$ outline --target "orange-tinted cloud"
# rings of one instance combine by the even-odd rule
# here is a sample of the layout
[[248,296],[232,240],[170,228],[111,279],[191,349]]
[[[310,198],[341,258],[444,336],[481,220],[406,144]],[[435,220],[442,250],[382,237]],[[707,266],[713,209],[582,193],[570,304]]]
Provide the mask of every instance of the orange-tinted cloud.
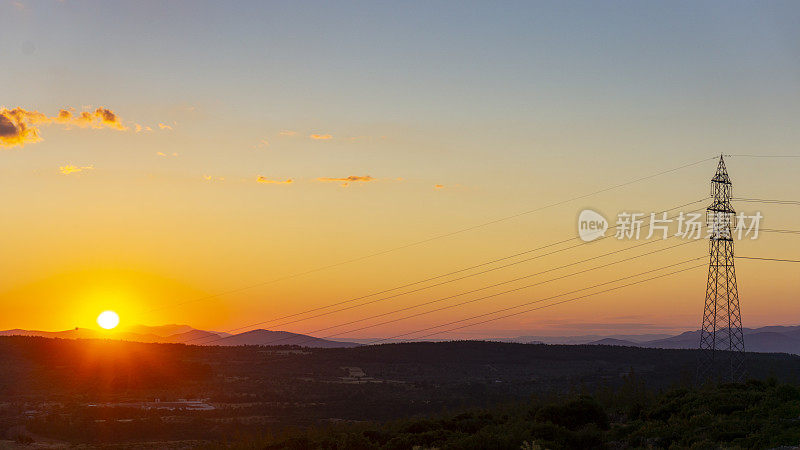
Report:
[[441,184],[438,184],[434,185],[434,188],[437,189],[443,189],[444,187],[445,186]]
[[40,141],[41,139],[37,128],[28,124],[18,109],[10,110],[0,110],[0,147],[4,147],[23,146],[27,143],[34,143]]
[[[54,123],[77,126],[83,128],[93,128],[97,129],[110,128],[123,131],[129,129],[122,122],[118,115],[107,108],[99,107],[92,112],[88,111],[84,111],[76,115],[69,109],[61,109],[55,117],[50,118],[44,117],[44,119],[34,123],[50,124]],[[36,112],[28,112],[34,119],[43,117],[43,114]]]
[[326,182],[340,182],[342,187],[346,187],[350,185],[350,183],[357,182],[368,182],[375,181],[376,179],[368,175],[364,176],[350,176],[342,178],[338,178],[324,177],[317,178],[317,181]]
[[311,139],[318,140],[329,140],[333,138],[333,136],[329,134],[312,134],[309,136]]
[[55,119],[57,122],[62,123],[68,123],[72,118],[72,112],[68,110],[64,109],[61,109]]
[[72,165],[68,165],[64,166],[59,166],[59,170],[61,174],[68,175],[74,173],[78,173],[87,170],[92,170],[95,168],[92,166],[86,166],[80,167]]
[[96,109],[94,114],[96,118],[100,119],[101,123],[106,126],[111,128],[115,128],[121,130],[126,130],[127,128],[121,122],[119,117],[112,111],[108,109],[100,107]]
[[293,179],[288,179],[284,181],[277,180],[273,180],[263,176],[259,176],[257,177],[257,181],[258,183],[267,184],[289,184],[293,183]]
[[160,129],[165,130],[171,130],[173,129],[172,126],[163,123],[159,123],[158,125]]
[[61,124],[68,128],[72,126],[97,129],[110,128],[122,131],[129,129],[122,122],[119,116],[111,110],[101,107],[96,109],[92,112],[84,111],[76,115],[69,109],[61,109],[56,116],[50,117],[37,111],[29,111],[19,107],[12,109],[0,108],[0,147],[13,147],[41,141],[39,125]]
[[298,134],[296,131],[288,130],[283,130],[279,132],[279,135],[286,136],[294,136]]

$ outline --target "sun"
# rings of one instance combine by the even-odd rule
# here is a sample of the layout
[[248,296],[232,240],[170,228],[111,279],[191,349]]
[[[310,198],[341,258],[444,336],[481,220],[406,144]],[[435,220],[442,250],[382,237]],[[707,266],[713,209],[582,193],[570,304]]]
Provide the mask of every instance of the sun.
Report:
[[109,330],[115,328],[119,324],[120,320],[119,316],[116,312],[108,310],[110,311],[102,311],[97,318],[97,322],[99,326],[105,329]]

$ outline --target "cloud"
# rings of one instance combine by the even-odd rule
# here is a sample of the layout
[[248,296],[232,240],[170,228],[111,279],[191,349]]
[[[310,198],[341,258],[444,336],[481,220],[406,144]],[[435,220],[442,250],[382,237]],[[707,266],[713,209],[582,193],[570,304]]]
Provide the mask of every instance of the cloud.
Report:
[[57,115],[50,117],[37,111],[30,111],[17,107],[12,109],[0,108],[0,147],[9,147],[20,146],[41,141],[39,126],[43,125],[60,124],[69,129],[73,126],[84,128],[102,129],[109,128],[123,131],[128,129],[117,114],[106,108],[101,107],[91,111],[84,111],[76,115],[71,109],[60,109]]
[[173,129],[172,126],[163,123],[159,123],[158,126],[160,129],[165,130],[171,130]]
[[434,184],[434,189],[443,189],[444,187],[444,185],[440,184],[436,184],[435,186]]
[[87,170],[92,170],[95,168],[92,166],[86,166],[80,167],[72,165],[67,165],[63,166],[59,166],[59,170],[61,174],[68,175],[74,173],[78,173]]
[[101,123],[106,126],[111,128],[115,128],[121,130],[126,130],[127,128],[121,122],[119,117],[112,111],[108,109],[100,107],[95,110],[95,117],[100,119]]
[[273,180],[263,176],[258,176],[256,181],[259,183],[266,184],[290,184],[294,182],[293,179],[288,179],[284,181],[277,180]]
[[0,147],[12,147],[17,145],[22,146],[27,143],[33,143],[41,141],[37,128],[29,126],[23,121],[18,118],[14,115],[7,113],[5,109],[0,112]]
[[333,136],[329,134],[312,134],[309,136],[311,139],[318,140],[329,140],[333,138]]
[[30,115],[29,120],[38,120],[38,123],[48,124],[53,123],[77,126],[83,128],[92,128],[96,129],[109,128],[124,131],[128,129],[122,122],[118,115],[107,108],[100,107],[92,111],[84,111],[76,115],[71,109],[61,109],[55,117],[49,118],[38,112],[26,112]]
[[149,126],[145,126],[138,123],[133,123],[132,125],[135,133],[152,132],[153,128]]
[[364,176],[350,176],[342,178],[338,178],[324,177],[317,178],[317,181],[326,182],[340,182],[342,187],[346,187],[350,185],[350,183],[357,182],[369,182],[376,181],[376,179],[368,175]]
[[298,133],[296,131],[288,130],[281,130],[279,133],[279,135],[284,136],[296,136]]

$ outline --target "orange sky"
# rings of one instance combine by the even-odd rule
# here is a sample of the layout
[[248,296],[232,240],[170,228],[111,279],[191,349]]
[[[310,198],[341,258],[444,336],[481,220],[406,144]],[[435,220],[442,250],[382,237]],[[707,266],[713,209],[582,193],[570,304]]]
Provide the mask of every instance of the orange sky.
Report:
[[[4,88],[0,117],[0,188],[5,194],[0,266],[0,328],[56,330],[91,326],[100,310],[119,311],[123,325],[178,323],[224,331],[370,294],[576,236],[576,217],[589,207],[613,220],[620,211],[659,211],[706,197],[716,163],[712,160],[616,189],[454,235],[450,233],[721,154],[790,155],[800,137],[797,48],[796,5],[765,11],[750,5],[705,4],[666,11],[654,4],[602,9],[588,4],[567,11],[554,4],[467,9],[434,7],[423,17],[398,5],[324,6],[312,11],[292,5],[253,4],[249,14],[212,4],[127,5],[18,2],[0,4],[1,50],[11,64],[0,76]],[[450,333],[448,337],[553,334],[671,333],[700,326],[706,272],[701,268],[672,277]],[[704,255],[706,243],[695,243],[633,261],[459,307],[334,337],[385,337],[485,313]],[[288,324],[275,320],[261,326],[305,333],[480,288],[632,245],[608,239],[482,275],[333,314]],[[797,268],[789,264],[741,260],[737,264],[744,327],[799,323]],[[800,200],[799,159],[733,157],[727,161],[737,197]],[[800,242],[795,235],[773,233],[736,244],[738,255],[797,258]],[[765,228],[798,229],[800,207],[735,203],[740,211],[763,211]],[[438,303],[443,306],[592,267],[589,263]],[[323,336],[404,315],[400,314],[316,333]],[[398,247],[404,248],[342,265],[336,264]]]

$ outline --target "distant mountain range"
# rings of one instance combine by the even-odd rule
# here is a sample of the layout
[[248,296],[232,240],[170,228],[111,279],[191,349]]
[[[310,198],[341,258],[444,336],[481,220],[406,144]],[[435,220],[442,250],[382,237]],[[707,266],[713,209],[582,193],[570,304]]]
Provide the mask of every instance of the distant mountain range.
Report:
[[[0,335],[20,335],[70,339],[114,339],[153,343],[181,343],[195,345],[237,346],[242,345],[296,345],[314,348],[335,348],[356,347],[376,339],[355,340],[356,342],[335,341],[284,331],[275,331],[260,329],[234,334],[196,329],[187,325],[170,324],[161,326],[148,326],[138,325],[111,332],[89,329],[78,329],[55,332],[24,330],[19,329],[0,331]],[[605,345],[673,349],[693,349],[699,346],[700,330],[685,332],[674,336],[666,334],[612,335],[607,336],[595,335],[554,337],[521,336],[516,338],[484,339],[507,342],[584,345]],[[776,352],[800,355],[800,326],[768,326],[754,329],[743,328],[746,351],[759,352]]]
[[109,339],[153,343],[181,343],[195,345],[211,345],[226,346],[249,345],[297,345],[315,348],[327,348],[356,347],[361,344],[350,342],[338,342],[290,332],[259,329],[236,334],[196,329],[187,325],[172,324],[160,326],[148,326],[138,325],[111,332],[84,328],[55,332],[16,329],[0,331],[0,336],[18,335],[68,339]]
[[[759,352],[787,353],[800,355],[800,326],[768,326],[754,329],[743,328],[745,347],[747,351]],[[695,331],[688,331],[675,336],[651,340],[645,340],[627,339],[615,337],[608,337],[588,342],[586,344],[626,346],[671,349],[689,349],[698,348],[700,340],[700,330]]]

